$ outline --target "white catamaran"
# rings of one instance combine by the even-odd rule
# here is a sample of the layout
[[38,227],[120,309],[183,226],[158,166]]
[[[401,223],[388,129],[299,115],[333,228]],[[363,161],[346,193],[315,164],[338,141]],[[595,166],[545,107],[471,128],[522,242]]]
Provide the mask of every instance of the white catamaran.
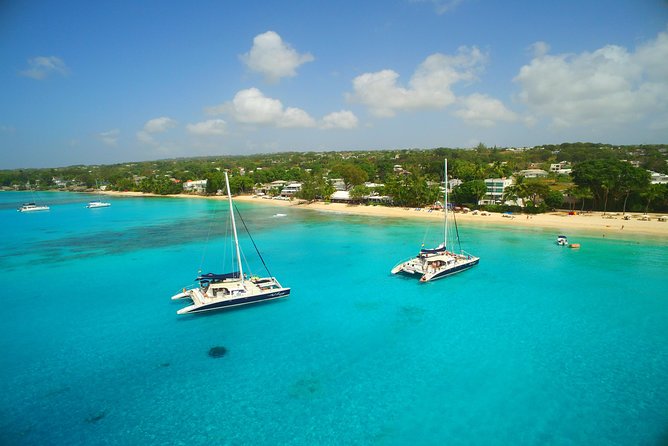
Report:
[[[207,273],[199,275],[196,280],[199,284],[189,289],[184,288],[181,293],[172,296],[172,300],[188,299],[192,304],[179,310],[176,314],[186,314],[220,309],[261,302],[287,297],[290,293],[290,288],[283,287],[275,277],[258,277],[247,278],[243,271],[242,258],[238,241],[234,211],[227,172],[225,172],[225,178],[230,211],[230,217],[235,247],[235,254],[238,270],[230,273],[222,274]],[[262,263],[266,266],[263,259]]]
[[45,205],[37,205],[34,203],[25,203],[17,209],[20,212],[27,212],[46,211],[50,210],[50,207]]
[[[23,213],[43,211],[49,211],[50,207],[46,205],[37,204],[33,201],[31,202],[23,203],[19,208],[18,206],[17,211]],[[28,188],[33,196],[33,200],[35,199],[35,192],[28,183]]]
[[391,270],[392,274],[396,274],[400,273],[412,276],[419,276],[421,282],[426,282],[442,278],[471,268],[479,263],[479,257],[476,257],[462,250],[459,241],[459,235],[455,220],[455,230],[457,243],[460,245],[458,254],[448,247],[448,233],[449,229],[448,224],[449,211],[448,207],[448,195],[447,158],[445,161],[445,187],[444,220],[444,242],[434,249],[421,249],[417,256],[413,257],[398,264]]
[[[111,206],[111,203],[102,201],[98,197],[98,199],[90,201],[86,206],[86,208],[92,209],[97,208],[102,208]],[[100,190],[98,184],[96,179],[96,189]]]

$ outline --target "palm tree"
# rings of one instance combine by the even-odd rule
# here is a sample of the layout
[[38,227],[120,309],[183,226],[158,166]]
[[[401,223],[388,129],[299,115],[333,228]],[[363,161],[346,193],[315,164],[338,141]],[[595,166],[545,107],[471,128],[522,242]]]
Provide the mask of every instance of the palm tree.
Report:
[[588,187],[577,186],[573,188],[571,193],[575,199],[581,199],[581,213],[584,209],[585,200],[588,199],[593,198],[593,194]]
[[516,201],[519,199],[523,200],[529,196],[529,190],[528,185],[525,181],[525,176],[520,175],[515,178],[515,183],[505,188],[503,198],[504,201]]
[[608,198],[610,190],[613,186],[613,181],[610,179],[605,179],[601,180],[601,184],[600,186],[604,193],[604,204],[603,215],[605,215],[607,211],[607,208]]
[[642,196],[647,199],[647,202],[645,210],[645,214],[647,214],[649,206],[651,201],[659,197],[662,193],[662,189],[660,184],[649,184],[647,188],[642,192]]

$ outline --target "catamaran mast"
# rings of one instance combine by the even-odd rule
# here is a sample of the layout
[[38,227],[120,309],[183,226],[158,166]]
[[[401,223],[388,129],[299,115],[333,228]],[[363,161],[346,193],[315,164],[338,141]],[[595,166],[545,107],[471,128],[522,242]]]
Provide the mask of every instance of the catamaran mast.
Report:
[[242,267],[242,263],[236,227],[234,214],[234,210],[227,172],[224,172],[229,204],[232,227],[233,231],[236,250],[236,255],[238,263],[239,275],[241,281],[243,282],[244,280],[243,272]]
[[448,222],[448,187],[447,164],[447,159],[445,159],[444,176],[444,183],[445,187],[444,200],[445,215],[444,228],[444,246],[447,250],[447,244]]

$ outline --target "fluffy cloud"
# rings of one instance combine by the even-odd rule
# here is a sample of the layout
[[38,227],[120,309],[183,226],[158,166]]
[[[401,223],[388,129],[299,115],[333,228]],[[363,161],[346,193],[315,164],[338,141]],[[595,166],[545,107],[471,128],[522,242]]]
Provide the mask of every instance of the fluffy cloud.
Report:
[[276,82],[285,77],[292,77],[296,75],[296,69],[301,65],[307,62],[313,61],[314,57],[310,53],[300,54],[289,45],[283,41],[279,34],[273,31],[268,31],[256,36],[253,41],[253,45],[249,53],[242,55],[241,59],[251,71],[257,72],[263,75],[268,82]]
[[168,117],[161,117],[159,118],[152,119],[146,122],[142,130],[137,133],[137,137],[140,142],[151,145],[157,145],[154,135],[165,132],[171,128],[177,125],[176,121]]
[[334,112],[327,115],[322,119],[321,128],[326,129],[333,129],[337,128],[346,129],[352,129],[357,127],[359,123],[358,118],[351,111],[341,110],[343,111]]
[[230,115],[237,121],[244,124],[253,124],[280,127],[311,127],[315,126],[315,120],[304,111],[300,109],[291,107],[285,108],[279,100],[266,97],[258,88],[252,88],[238,91],[232,101],[206,110],[211,114],[225,113]]
[[102,142],[109,146],[116,146],[118,139],[120,135],[120,131],[117,129],[113,129],[108,131],[99,133],[97,136]]
[[462,107],[454,114],[470,123],[488,127],[495,125],[498,121],[511,122],[515,122],[518,118],[517,114],[506,108],[500,100],[492,98],[486,95],[476,93],[459,100]]
[[23,76],[28,77],[38,80],[44,79],[45,78],[52,74],[59,74],[66,77],[69,73],[69,70],[63,60],[54,56],[39,56],[28,60],[29,68],[19,73]]
[[374,115],[381,117],[390,117],[401,111],[424,109],[444,108],[455,102],[456,98],[451,89],[452,84],[465,80],[473,80],[485,62],[486,56],[476,48],[460,47],[457,55],[451,56],[438,53],[429,56],[418,67],[409,81],[408,88],[398,85],[397,81],[399,74],[392,70],[387,69],[378,72],[362,74],[353,80],[353,93],[347,96],[350,101],[361,103],[367,106]]
[[226,133],[226,121],[219,119],[214,119],[192,124],[187,124],[186,129],[191,133],[197,135],[207,136],[214,135],[222,135]]
[[553,125],[560,127],[587,125],[623,123],[645,119],[668,122],[668,33],[662,32],[654,39],[640,46],[633,53],[617,45],[609,45],[590,53],[549,55],[545,44],[534,45],[535,56],[528,65],[523,66],[514,80],[522,87],[518,97],[535,115],[549,118]]

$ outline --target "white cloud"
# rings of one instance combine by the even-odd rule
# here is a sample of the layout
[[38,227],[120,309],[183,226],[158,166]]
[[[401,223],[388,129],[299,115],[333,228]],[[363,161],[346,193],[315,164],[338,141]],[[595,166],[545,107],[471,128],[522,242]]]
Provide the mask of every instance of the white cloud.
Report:
[[150,120],[146,122],[142,130],[137,133],[137,137],[140,142],[151,145],[157,145],[157,141],[153,135],[163,133],[177,125],[176,121],[168,117],[158,117]]
[[221,119],[214,119],[192,124],[187,124],[186,128],[189,132],[193,134],[206,136],[213,135],[222,135],[226,133],[226,122]]
[[504,104],[499,100],[483,94],[476,93],[459,100],[462,106],[459,110],[455,112],[455,115],[471,123],[487,127],[495,125],[498,121],[513,122],[518,120],[517,114],[506,108]]
[[116,146],[118,139],[120,135],[120,131],[117,129],[113,129],[108,131],[99,133],[97,136],[102,142],[109,146]]
[[148,120],[145,125],[143,130],[149,133],[160,133],[164,132],[173,127],[177,125],[176,121],[168,117],[162,117]]
[[456,6],[463,2],[463,0],[411,0],[411,2],[417,3],[421,3],[428,2],[433,4],[435,8],[436,14],[441,15],[456,8]]
[[276,82],[285,77],[292,77],[296,75],[296,69],[301,65],[307,62],[313,61],[314,57],[310,53],[300,54],[289,45],[283,41],[279,34],[273,31],[268,31],[256,36],[253,41],[253,45],[249,53],[242,55],[241,59],[251,71],[257,72],[263,75],[268,82]]
[[653,125],[660,121],[668,122],[668,33],[662,32],[654,39],[637,48],[635,53],[617,45],[608,45],[590,53],[550,55],[538,52],[528,65],[523,66],[514,80],[522,87],[518,97],[535,115],[549,118],[554,126],[561,127],[592,125],[613,125],[646,119]]
[[346,129],[352,129],[358,127],[359,121],[352,111],[343,110],[331,113],[322,118],[321,128],[326,129],[333,129],[337,128]]
[[266,97],[257,87],[238,91],[232,101],[218,106],[208,108],[206,111],[212,114],[225,113],[230,115],[237,121],[244,124],[253,124],[280,127],[311,127],[315,126],[315,120],[304,111],[300,109],[292,107],[285,108],[280,100]]
[[28,77],[38,80],[44,79],[45,78],[52,74],[59,74],[66,77],[69,73],[69,70],[63,60],[54,56],[39,56],[29,59],[28,62],[29,68],[19,73],[23,76]]
[[535,57],[541,57],[545,55],[549,52],[550,47],[547,43],[542,41],[539,41],[534,43],[529,47],[534,58]]
[[281,117],[276,123],[277,127],[311,127],[315,126],[315,120],[311,117],[304,111],[298,108],[288,107],[285,111]]
[[347,95],[350,101],[361,103],[369,107],[371,113],[380,117],[391,117],[400,111],[424,109],[444,108],[455,102],[456,98],[451,89],[452,84],[465,80],[474,80],[481,69],[487,57],[476,48],[460,47],[457,55],[451,56],[438,53],[429,56],[418,67],[409,81],[408,88],[397,85],[399,74],[392,70],[387,69],[378,72],[362,74],[353,80],[354,93]]

